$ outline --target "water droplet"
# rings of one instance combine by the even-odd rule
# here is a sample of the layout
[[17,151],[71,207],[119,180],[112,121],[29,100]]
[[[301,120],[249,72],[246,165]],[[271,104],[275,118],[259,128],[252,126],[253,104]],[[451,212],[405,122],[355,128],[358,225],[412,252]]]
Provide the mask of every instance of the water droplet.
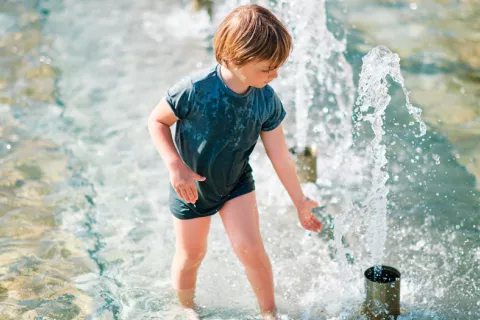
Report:
[[201,154],[205,146],[207,141],[205,139],[199,146],[197,150],[198,153]]

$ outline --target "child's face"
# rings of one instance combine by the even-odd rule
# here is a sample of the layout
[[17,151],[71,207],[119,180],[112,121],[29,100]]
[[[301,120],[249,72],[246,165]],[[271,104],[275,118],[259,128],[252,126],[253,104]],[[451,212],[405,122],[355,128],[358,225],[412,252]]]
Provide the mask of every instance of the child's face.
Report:
[[267,84],[273,80],[278,77],[278,71],[280,67],[273,69],[271,67],[271,62],[266,60],[256,61],[250,62],[240,67],[235,65],[230,69],[235,75],[238,78],[246,85],[255,87],[259,88],[263,88]]

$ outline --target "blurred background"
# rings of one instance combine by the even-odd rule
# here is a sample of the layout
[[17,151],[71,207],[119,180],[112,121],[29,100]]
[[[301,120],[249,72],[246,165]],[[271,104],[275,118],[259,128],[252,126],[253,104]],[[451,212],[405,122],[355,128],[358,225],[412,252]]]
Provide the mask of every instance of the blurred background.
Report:
[[[149,113],[170,87],[186,74],[215,65],[211,41],[216,27],[229,11],[246,1],[216,1],[209,15],[206,9],[193,10],[190,1],[136,0],[0,0],[0,319],[183,319],[170,288],[170,265],[174,250],[174,236],[168,205],[168,173],[149,138],[146,126]],[[255,177],[262,233],[274,270],[279,311],[285,319],[360,319],[363,296],[363,271],[371,265],[371,215],[359,204],[371,190],[368,145],[373,132],[356,120],[355,102],[363,57],[374,47],[384,45],[400,57],[401,71],[413,105],[420,108],[428,132],[420,138],[414,137],[418,130],[405,107],[405,96],[399,85],[392,82],[389,88],[391,100],[384,117],[384,142],[389,180],[382,187],[389,188],[384,262],[402,271],[402,319],[480,319],[480,84],[480,4],[479,0],[346,1],[256,1],[276,13],[294,35],[295,47],[292,56],[273,85],[289,113],[284,125],[289,144],[297,144],[302,132],[320,151],[318,184],[304,184],[305,192],[328,206],[322,217],[326,227],[318,236],[307,233],[299,226],[294,209],[259,143],[251,159]],[[213,218],[208,252],[199,274],[198,301],[203,319],[256,319],[256,303],[240,264],[233,253],[218,216]],[[307,69],[313,78],[304,81],[306,104],[299,97],[298,74]],[[330,114],[336,126],[323,126]]]

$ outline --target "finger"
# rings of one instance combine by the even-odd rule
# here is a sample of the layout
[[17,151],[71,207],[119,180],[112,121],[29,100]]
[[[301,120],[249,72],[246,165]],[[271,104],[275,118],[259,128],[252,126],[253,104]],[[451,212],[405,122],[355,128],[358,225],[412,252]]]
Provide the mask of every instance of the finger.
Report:
[[181,195],[182,199],[188,202],[189,202],[188,199],[188,195],[185,189],[185,187],[180,187],[182,188],[179,188]]
[[191,202],[194,203],[195,203],[197,199],[196,190],[195,184],[193,184],[189,186],[189,193],[191,197]]
[[182,191],[182,195],[185,197],[183,198],[187,203],[189,202],[189,198],[187,190],[185,186],[182,186],[181,193]]
[[190,186],[187,186],[184,191],[187,197],[187,202],[192,203],[193,201],[193,194],[191,190]]
[[194,199],[194,201],[195,203],[198,199],[198,191],[195,185],[192,186],[192,191]]
[[316,224],[315,222],[315,228],[316,232],[319,232],[322,228],[322,224],[321,222],[317,222]]
[[305,229],[309,230],[310,231],[314,231],[313,224],[311,220],[306,220],[304,225]]
[[307,229],[310,231],[314,232],[318,232],[318,228],[314,225],[313,224],[309,224]]
[[318,227],[313,224],[311,224],[309,230],[313,232],[317,232],[319,231]]
[[196,173],[193,174],[193,179],[197,180],[198,181],[205,181],[206,179],[206,178]]
[[312,231],[317,232],[321,230],[322,224],[321,222],[316,219],[317,218],[312,217],[309,222],[310,226]]
[[195,203],[198,197],[197,197],[195,184],[191,184],[189,187],[189,193],[191,198],[191,202],[194,203]]
[[175,188],[175,190],[177,194],[180,198],[185,200],[184,196],[181,189],[179,188]]

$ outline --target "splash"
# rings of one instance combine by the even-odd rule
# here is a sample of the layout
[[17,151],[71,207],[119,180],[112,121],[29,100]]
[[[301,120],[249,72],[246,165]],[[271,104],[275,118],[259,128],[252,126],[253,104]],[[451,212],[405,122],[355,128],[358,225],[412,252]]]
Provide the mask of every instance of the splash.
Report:
[[367,242],[372,254],[373,264],[378,267],[381,263],[384,255],[384,249],[387,233],[386,219],[387,207],[387,197],[390,189],[386,186],[389,176],[384,167],[388,163],[385,155],[386,148],[382,141],[384,133],[383,124],[386,109],[391,99],[388,93],[389,85],[387,79],[387,74],[401,86],[406,98],[406,106],[409,112],[419,124],[420,130],[416,137],[423,136],[426,132],[426,125],[421,119],[421,110],[412,106],[409,100],[409,94],[404,84],[404,80],[400,71],[400,57],[384,46],[378,46],[370,51],[363,59],[363,64],[359,82],[358,91],[359,95],[356,103],[359,107],[355,110],[359,112],[358,119],[369,122],[375,136],[369,146],[369,155],[373,163],[371,185],[368,195],[363,202],[367,215],[370,219],[367,237]]
[[282,1],[275,9],[286,23],[294,39],[294,49],[286,68],[289,88],[294,94],[291,99],[295,108],[295,142],[300,149],[313,145],[317,145],[320,152],[319,156],[331,159],[330,163],[336,168],[340,166],[352,143],[351,126],[351,111],[354,99],[355,89],[352,79],[352,70],[344,55],[346,44],[345,38],[337,37],[327,28],[327,17],[324,1]]

